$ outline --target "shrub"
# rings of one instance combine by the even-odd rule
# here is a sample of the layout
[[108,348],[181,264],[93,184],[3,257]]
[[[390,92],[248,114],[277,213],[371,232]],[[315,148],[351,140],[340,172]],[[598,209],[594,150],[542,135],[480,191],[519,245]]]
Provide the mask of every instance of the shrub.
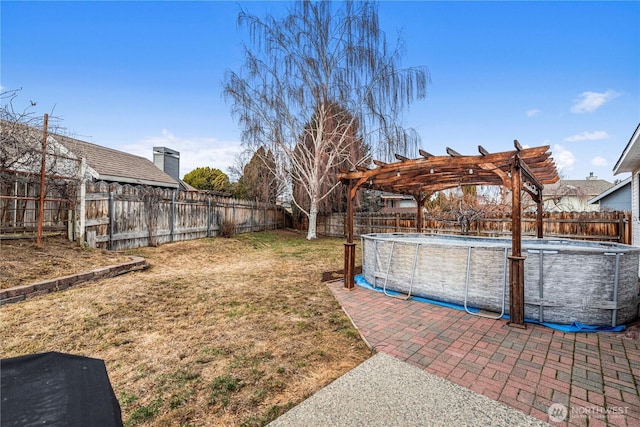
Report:
[[235,233],[235,224],[231,221],[227,220],[223,221],[220,227],[220,232],[221,236],[227,238],[231,237],[236,234]]

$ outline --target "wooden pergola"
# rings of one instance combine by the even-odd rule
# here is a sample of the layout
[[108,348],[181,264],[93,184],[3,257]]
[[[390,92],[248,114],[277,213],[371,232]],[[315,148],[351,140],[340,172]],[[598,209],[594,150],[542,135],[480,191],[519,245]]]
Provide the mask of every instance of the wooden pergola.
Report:
[[344,275],[345,288],[352,289],[354,285],[355,257],[354,228],[354,199],[358,190],[362,187],[413,196],[417,203],[417,216],[416,224],[417,232],[422,232],[423,222],[422,208],[425,200],[437,191],[468,185],[494,185],[503,186],[511,190],[512,200],[512,251],[509,257],[510,325],[525,328],[524,317],[524,258],[521,252],[521,191],[527,191],[537,205],[536,225],[538,238],[543,238],[543,226],[542,217],[543,209],[542,192],[544,185],[557,182],[559,177],[548,146],[524,148],[514,140],[515,150],[496,153],[491,153],[478,145],[479,155],[466,156],[447,147],[447,156],[435,156],[422,150],[418,150],[422,158],[412,159],[396,154],[397,162],[387,163],[374,160],[376,167],[371,169],[362,167],[349,171],[341,171],[337,176],[343,184],[347,186],[347,240],[345,244]]

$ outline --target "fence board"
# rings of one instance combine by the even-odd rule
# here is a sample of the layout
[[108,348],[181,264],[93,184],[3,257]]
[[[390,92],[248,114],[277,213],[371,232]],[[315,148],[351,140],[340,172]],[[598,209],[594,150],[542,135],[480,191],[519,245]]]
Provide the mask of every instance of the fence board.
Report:
[[[281,207],[194,192],[181,192],[176,190],[101,183],[88,183],[87,188],[85,225],[87,235],[91,234],[93,242],[99,247],[114,249],[124,249],[220,235],[221,224],[226,221],[233,221],[235,233],[257,231],[284,227],[285,220]],[[111,199],[113,214],[108,207]]]
[[[568,238],[588,240],[609,241],[631,244],[631,216],[629,212],[556,212],[544,214],[543,223],[545,237]],[[354,230],[356,235],[375,233],[416,232],[416,213],[383,214],[375,213],[356,213],[354,217]],[[507,215],[479,219],[470,222],[468,235],[491,237],[502,237],[511,235],[511,218]],[[335,213],[327,215],[319,215],[317,221],[317,234],[338,237],[345,237],[345,213]],[[428,233],[453,234],[461,234],[461,227],[458,221],[435,218],[425,214],[423,232]],[[536,236],[535,214],[527,213],[522,216],[522,236]],[[307,219],[303,217],[293,227],[304,231],[308,225]]]

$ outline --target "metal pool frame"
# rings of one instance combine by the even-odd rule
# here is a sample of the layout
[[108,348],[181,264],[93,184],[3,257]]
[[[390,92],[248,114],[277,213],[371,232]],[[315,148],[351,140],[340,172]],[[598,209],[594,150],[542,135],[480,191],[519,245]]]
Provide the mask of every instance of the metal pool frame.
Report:
[[[508,260],[510,253],[510,240],[506,239],[447,235],[410,233],[375,233],[361,236],[362,263],[364,279],[388,295],[403,298],[418,296],[459,305],[471,314],[497,319],[507,314],[508,282]],[[640,248],[614,243],[550,239],[523,239],[523,253],[527,255],[524,264],[526,318],[534,321],[567,324],[575,322],[596,326],[616,326],[630,322],[637,317],[640,300],[638,293],[638,269],[640,257]]]

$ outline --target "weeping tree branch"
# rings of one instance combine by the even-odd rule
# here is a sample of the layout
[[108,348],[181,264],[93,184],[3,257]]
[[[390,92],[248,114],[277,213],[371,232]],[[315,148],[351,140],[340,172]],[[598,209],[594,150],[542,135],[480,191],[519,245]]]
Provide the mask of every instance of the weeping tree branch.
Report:
[[239,71],[226,71],[224,93],[241,128],[243,145],[254,152],[263,147],[272,152],[278,162],[279,178],[288,181],[284,186],[299,189],[292,192],[293,201],[309,218],[308,239],[315,238],[315,220],[320,204],[339,188],[333,176],[338,167],[351,168],[357,165],[368,165],[372,154],[389,161],[396,152],[413,155],[418,144],[418,133],[402,126],[401,113],[410,103],[425,98],[430,75],[425,67],[400,68],[400,61],[405,50],[400,35],[395,47],[388,45],[385,34],[379,27],[377,5],[372,2],[342,2],[338,3],[302,1],[290,6],[285,17],[266,16],[262,19],[241,9],[237,24],[248,31],[250,45],[245,47],[245,63]]

